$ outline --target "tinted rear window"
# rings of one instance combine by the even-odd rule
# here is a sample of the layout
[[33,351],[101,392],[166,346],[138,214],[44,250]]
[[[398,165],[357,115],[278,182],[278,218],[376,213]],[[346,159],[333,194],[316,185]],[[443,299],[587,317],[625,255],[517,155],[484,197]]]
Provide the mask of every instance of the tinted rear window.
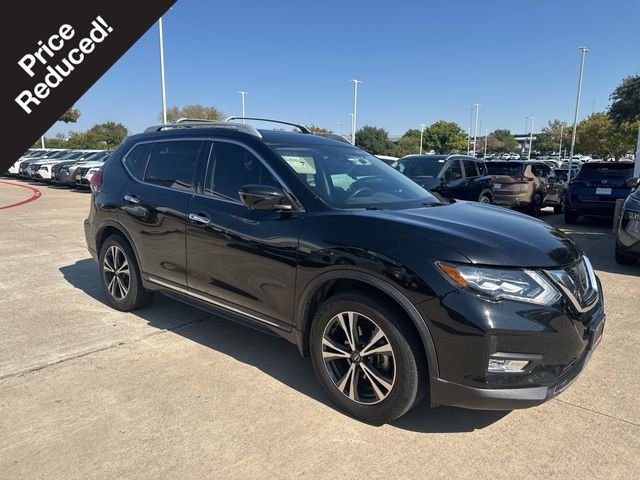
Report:
[[601,179],[605,178],[612,179],[625,179],[633,177],[633,164],[608,164],[604,165],[600,164],[588,164],[583,165],[577,177],[581,179]]
[[486,164],[488,171],[489,175],[513,175],[522,174],[524,170],[524,163],[520,162],[512,162],[504,161],[502,162],[487,162]]
[[195,191],[193,180],[196,165],[204,145],[203,141],[196,141],[186,140],[184,141],[168,141],[158,142],[154,145],[149,157],[144,179],[146,182],[167,187],[190,191]]
[[442,169],[445,163],[445,159],[408,158],[403,160],[398,161],[394,168],[409,177],[421,177],[419,176],[433,177],[437,176]]

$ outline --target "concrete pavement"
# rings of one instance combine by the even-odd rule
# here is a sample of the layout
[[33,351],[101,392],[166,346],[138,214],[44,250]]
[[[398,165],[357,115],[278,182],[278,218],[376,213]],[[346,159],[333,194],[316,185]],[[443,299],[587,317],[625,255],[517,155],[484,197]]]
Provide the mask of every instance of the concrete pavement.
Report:
[[[392,424],[373,428],[338,412],[318,387],[309,360],[300,358],[293,344],[223,320],[159,295],[150,306],[134,314],[110,310],[99,288],[96,265],[85,250],[82,222],[88,211],[89,193],[39,186],[43,195],[39,200],[0,212],[0,472],[3,479],[24,478],[345,478],[622,478],[632,478],[640,468],[640,382],[636,381],[640,365],[637,301],[640,296],[640,267],[620,267],[614,263],[611,227],[603,222],[581,223],[570,232],[589,254],[605,287],[608,319],[604,337],[585,372],[563,395],[537,408],[511,412],[479,412],[443,407],[431,410],[424,404]],[[12,191],[21,189],[0,183],[0,204],[12,203]],[[547,214],[543,219],[563,227],[560,216]]]

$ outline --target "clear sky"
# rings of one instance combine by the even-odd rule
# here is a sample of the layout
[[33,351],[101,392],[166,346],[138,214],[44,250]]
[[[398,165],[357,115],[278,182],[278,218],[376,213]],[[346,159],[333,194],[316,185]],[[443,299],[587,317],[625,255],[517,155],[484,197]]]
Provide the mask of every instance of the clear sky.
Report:
[[[304,1],[235,1],[179,0],[164,18],[167,101],[169,106],[196,103],[215,106],[228,115],[241,113],[240,90],[247,91],[246,114],[318,125],[340,133],[349,133],[353,98],[352,78],[362,79],[358,97],[358,127],[367,124],[383,127],[394,135],[442,119],[458,122],[464,129],[469,128],[472,104],[480,103],[480,129],[508,128],[517,133],[525,131],[525,116],[535,116],[535,130],[555,118],[572,121],[578,77],[580,45],[590,48],[586,61],[581,117],[607,107],[609,94],[625,76],[640,73],[640,0],[541,0],[530,2],[509,0],[459,1]],[[123,122],[133,134],[156,122],[161,106],[157,23],[76,103],[82,115],[77,125],[57,123],[48,134],[89,128],[94,124],[109,120]]]

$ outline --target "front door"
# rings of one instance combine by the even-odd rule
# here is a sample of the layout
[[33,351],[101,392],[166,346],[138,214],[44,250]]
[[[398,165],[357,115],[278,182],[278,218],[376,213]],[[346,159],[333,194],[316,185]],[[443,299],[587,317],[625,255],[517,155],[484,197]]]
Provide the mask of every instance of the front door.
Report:
[[448,163],[443,173],[442,172],[443,183],[439,193],[447,198],[463,199],[466,194],[466,190],[467,182],[463,175],[460,159],[450,159]]
[[242,186],[249,184],[280,186],[279,182],[256,154],[245,146],[236,142],[219,140],[215,141],[204,179],[201,194],[195,196],[190,203],[187,224],[187,279],[189,290],[223,307],[246,315],[258,321],[288,329],[292,321],[295,292],[295,282],[298,240],[302,217],[299,213],[249,210],[240,201],[238,192]]

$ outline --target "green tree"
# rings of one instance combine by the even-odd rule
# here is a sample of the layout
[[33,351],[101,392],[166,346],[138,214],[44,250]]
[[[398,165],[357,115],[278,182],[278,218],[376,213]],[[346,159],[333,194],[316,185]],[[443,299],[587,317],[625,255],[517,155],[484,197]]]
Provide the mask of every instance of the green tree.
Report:
[[[220,120],[224,118],[224,114],[219,110],[212,106],[205,106],[198,104],[193,104],[182,107],[172,106],[167,111],[167,122],[174,122],[182,118],[214,120]],[[163,120],[163,115],[161,111],[157,118],[161,121]]]
[[[570,138],[571,127],[556,119],[556,120],[551,121],[543,128],[539,134],[537,134],[534,143],[535,150],[543,152],[554,152],[559,149],[560,135],[562,130],[563,144],[567,144],[567,138]],[[569,137],[567,137],[567,133],[569,133]]]
[[489,149],[493,152],[513,152],[517,149],[518,145],[517,141],[509,129],[498,129],[491,133],[489,140]]
[[620,125],[626,122],[633,122],[640,119],[640,75],[626,77],[610,96],[612,103],[609,109],[608,115],[616,125]]
[[462,151],[466,151],[467,141],[467,136],[465,131],[461,129],[457,123],[440,120],[425,129],[423,139],[423,151],[433,150],[437,153],[441,154],[456,153]]
[[388,155],[392,150],[393,146],[388,137],[388,133],[385,129],[367,125],[356,132],[355,141],[356,146],[374,155]]
[[576,142],[576,151],[580,153],[586,153],[604,158],[612,157],[617,161],[626,153],[634,148],[637,137],[639,122],[626,122],[616,125],[609,115],[602,113],[595,113],[578,124]]
[[306,127],[312,132],[315,133],[333,133],[331,130],[321,127],[312,124]]
[[[419,153],[420,135],[420,129],[410,129],[404,133],[404,134],[399,140],[393,149],[393,156],[402,157],[406,155]],[[424,145],[423,150],[424,152]]]
[[[58,120],[58,121],[66,123],[76,123],[78,120],[80,116],[80,111],[74,107],[70,107]],[[56,147],[51,147],[54,148]]]

